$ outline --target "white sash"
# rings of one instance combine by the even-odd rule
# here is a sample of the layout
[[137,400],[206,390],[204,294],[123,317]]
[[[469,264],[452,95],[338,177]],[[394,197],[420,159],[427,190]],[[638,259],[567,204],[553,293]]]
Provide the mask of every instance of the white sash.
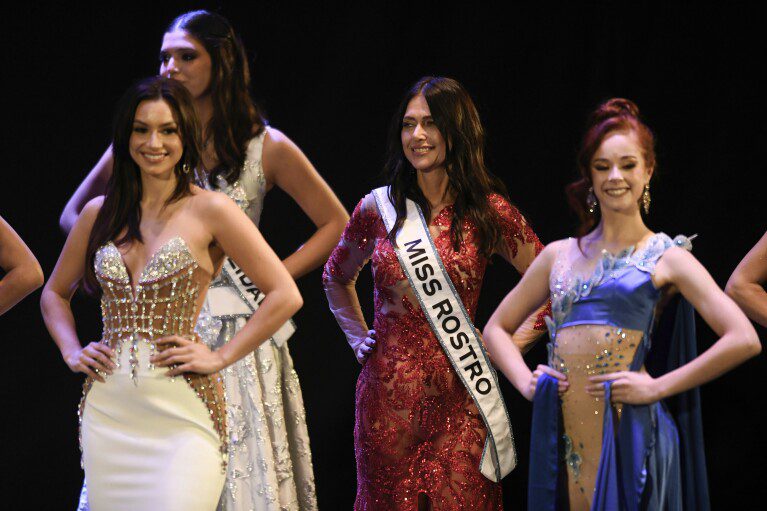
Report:
[[[496,373],[490,363],[478,334],[442,263],[428,230],[428,226],[418,205],[409,199],[406,201],[407,215],[403,225],[396,235],[395,251],[402,267],[436,336],[464,385],[476,404],[487,428],[487,436],[480,465],[481,474],[497,483],[516,466],[516,456],[509,416],[499,388]],[[396,218],[396,211],[388,196],[388,186],[373,190],[380,214],[388,231],[393,228]]]
[[[234,316],[245,317],[251,316],[258,308],[265,296],[245,274],[232,259],[227,257],[223,265],[222,270],[233,286],[219,286],[210,288],[208,293],[211,315],[218,317]],[[273,334],[272,339],[277,347],[281,347],[292,335],[296,329],[295,324],[291,318]]]

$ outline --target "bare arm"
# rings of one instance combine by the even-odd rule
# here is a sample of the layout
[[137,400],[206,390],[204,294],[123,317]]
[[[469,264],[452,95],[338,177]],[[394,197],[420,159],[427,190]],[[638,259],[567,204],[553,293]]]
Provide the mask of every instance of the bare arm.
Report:
[[767,292],[763,286],[767,281],[767,232],[748,253],[736,268],[727,283],[725,290],[728,295],[741,307],[748,317],[763,326],[767,327]]
[[248,355],[269,338],[302,306],[303,302],[295,282],[279,259],[250,220],[231,199],[220,193],[203,191],[199,202],[198,217],[215,242],[244,272],[246,276],[264,292],[266,296],[256,311],[230,341],[213,353],[207,346],[176,336],[159,339],[156,343],[162,352],[151,359],[158,366],[174,366],[167,374],[171,376],[189,372],[207,374],[219,371]]
[[95,197],[101,195],[105,192],[107,182],[112,173],[113,163],[112,149],[110,145],[97,163],[89,173],[66,204],[59,221],[61,229],[66,233],[70,232],[75,224],[80,213],[86,204]]
[[270,129],[265,138],[263,152],[263,163],[267,186],[276,185],[290,195],[317,227],[315,233],[297,250],[283,261],[293,278],[298,278],[318,267],[326,261],[333,248],[338,242],[344,227],[349,219],[347,212],[332,190],[316,170],[308,159],[294,143],[278,130]]
[[15,231],[4,219],[0,216],[0,267],[6,273],[0,281],[0,315],[2,315],[31,292],[43,285],[44,277],[42,270],[34,255]]
[[241,210],[228,198],[218,194],[210,194],[213,199],[204,216],[216,242],[224,251],[266,295],[259,307],[240,331],[225,345],[218,350],[226,367],[252,352],[262,343],[273,335],[303,304],[302,298],[292,277],[258,230]]
[[94,342],[83,348],[77,335],[71,307],[71,299],[84,273],[86,248],[92,227],[102,203],[103,199],[98,197],[87,204],[78,218],[65,243],[58,261],[42,293],[41,300],[41,308],[44,321],[49,332],[60,351],[64,360],[72,371],[84,373],[98,380],[103,381],[98,372],[103,371],[108,373],[115,367],[111,360],[115,354],[106,345]]
[[546,247],[538,256],[524,274],[520,282],[504,299],[492,315],[484,329],[483,334],[487,348],[495,364],[522,395],[529,399],[533,397],[537,380],[541,373],[546,372],[560,380],[560,391],[564,391],[567,386],[564,375],[544,366],[539,366],[534,373],[528,368],[522,356],[520,345],[527,346],[512,337],[527,318],[544,304],[549,295],[548,281],[557,248],[557,242]]
[[688,363],[664,375],[654,379],[646,373],[621,372],[590,378],[597,385],[586,387],[592,395],[601,395],[601,383],[607,380],[613,380],[613,401],[634,404],[647,404],[688,390],[713,380],[748,359],[760,353],[761,345],[753,327],[741,310],[717,285],[705,268],[689,252],[677,247],[672,247],[666,251],[656,266],[654,281],[657,287],[674,285],[695,308],[706,322],[720,338],[710,348]]
[[[497,252],[523,276],[536,257],[543,249],[543,245],[531,228],[526,220],[516,208],[498,195],[492,195],[490,201],[498,214],[502,236]],[[517,329],[512,336],[516,345],[525,353],[535,344],[545,330],[544,316],[549,312],[548,302],[533,312]]]

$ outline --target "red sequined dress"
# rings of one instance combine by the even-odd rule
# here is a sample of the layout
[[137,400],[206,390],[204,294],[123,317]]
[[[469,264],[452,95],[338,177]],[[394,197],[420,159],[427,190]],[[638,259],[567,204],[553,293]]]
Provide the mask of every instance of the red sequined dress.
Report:
[[[401,268],[372,195],[368,194],[357,206],[338,245],[327,262],[323,276],[330,307],[353,347],[365,337],[367,329],[354,286],[357,275],[368,260],[373,260],[375,349],[363,366],[357,382],[355,440],[358,480],[355,510],[416,510],[419,493],[427,496],[434,510],[502,510],[501,485],[485,478],[478,469],[487,431],[475,404],[455,373],[439,342],[431,329]],[[430,222],[429,229],[441,259],[470,316],[474,317],[487,261],[476,244],[476,226],[467,219],[462,226],[464,238],[459,251],[454,251],[450,235],[453,207],[447,205]],[[517,209],[495,193],[489,199],[502,230],[502,241],[495,251],[522,273],[542,248],[541,243]],[[544,329],[542,317],[535,328]]]

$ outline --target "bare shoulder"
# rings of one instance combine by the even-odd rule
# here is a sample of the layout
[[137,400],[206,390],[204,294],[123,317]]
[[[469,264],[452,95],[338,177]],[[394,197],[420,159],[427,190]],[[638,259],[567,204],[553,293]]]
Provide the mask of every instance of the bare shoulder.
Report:
[[266,132],[264,137],[263,154],[264,161],[273,157],[278,157],[301,152],[297,146],[289,137],[279,130],[275,128],[269,127],[270,128],[265,128]]
[[566,238],[551,242],[545,245],[543,249],[536,258],[539,264],[544,264],[550,269],[559,254],[564,249],[568,248],[571,238]]
[[546,254],[546,257],[553,257],[561,251],[569,248],[572,242],[573,238],[566,238],[562,239],[556,240],[545,245],[541,253],[538,257],[540,257],[544,254]]
[[103,206],[105,197],[103,195],[99,195],[88,201],[83,208],[79,216],[86,219],[95,219],[102,207]]
[[208,217],[215,217],[222,214],[226,214],[232,211],[232,208],[239,211],[239,209],[232,199],[222,192],[206,190],[196,186],[192,188],[192,196],[190,197],[189,204],[195,213],[204,219]]
[[697,260],[692,253],[685,249],[677,246],[672,246],[664,251],[655,268],[661,268],[665,266],[675,270],[678,270],[692,263],[699,264]]
[[656,286],[660,288],[670,284],[677,285],[687,282],[698,281],[708,276],[708,272],[696,258],[688,251],[681,247],[673,246],[667,249],[656,263],[653,274],[653,280]]

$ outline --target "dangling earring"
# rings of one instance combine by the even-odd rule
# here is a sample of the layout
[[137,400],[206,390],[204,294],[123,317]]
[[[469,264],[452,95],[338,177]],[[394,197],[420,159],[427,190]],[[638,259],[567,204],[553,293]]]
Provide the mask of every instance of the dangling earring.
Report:
[[650,206],[651,202],[650,190],[649,183],[645,185],[644,190],[641,197],[642,206],[645,214],[649,214]]
[[594,214],[596,207],[598,204],[596,197],[594,193],[593,186],[589,187],[588,196],[587,194],[586,203],[587,207],[590,214]]
[[190,168],[188,164],[188,163],[185,162],[182,166],[182,171],[186,174],[188,174],[190,172]]

